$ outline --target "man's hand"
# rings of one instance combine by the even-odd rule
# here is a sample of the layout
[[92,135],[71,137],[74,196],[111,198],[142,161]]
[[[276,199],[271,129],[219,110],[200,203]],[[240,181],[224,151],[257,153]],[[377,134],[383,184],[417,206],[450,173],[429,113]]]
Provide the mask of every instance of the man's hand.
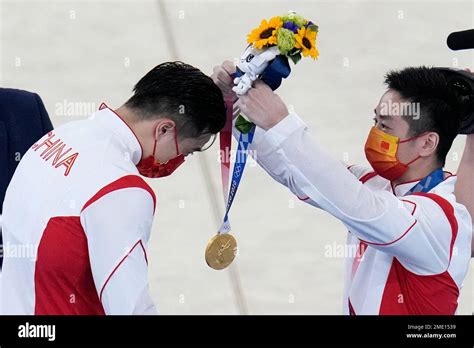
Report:
[[286,106],[279,96],[272,91],[270,87],[260,80],[257,80],[254,87],[249,90],[245,95],[239,97],[238,105],[239,105],[241,111],[255,124],[261,128],[268,130],[278,123],[288,115],[288,110]]
[[225,100],[231,100],[233,101],[237,99],[235,92],[231,89],[234,87],[233,79],[231,74],[235,73],[236,69],[234,64],[229,61],[224,61],[221,66],[215,66],[213,70],[211,77],[216,85],[221,89],[223,96]]

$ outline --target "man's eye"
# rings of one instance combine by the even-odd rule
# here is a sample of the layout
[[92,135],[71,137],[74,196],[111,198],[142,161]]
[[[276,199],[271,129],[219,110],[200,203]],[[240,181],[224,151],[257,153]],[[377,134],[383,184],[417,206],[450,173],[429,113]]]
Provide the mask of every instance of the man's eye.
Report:
[[[385,129],[389,129],[389,127],[387,127],[384,123],[380,123],[380,128]],[[374,126],[377,126],[379,122],[378,122],[376,118],[373,118],[374,124]]]

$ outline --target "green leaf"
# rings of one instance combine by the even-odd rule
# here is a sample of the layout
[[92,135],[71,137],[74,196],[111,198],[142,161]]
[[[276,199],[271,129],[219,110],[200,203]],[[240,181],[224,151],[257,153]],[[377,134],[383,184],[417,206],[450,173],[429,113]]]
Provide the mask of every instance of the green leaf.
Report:
[[293,48],[289,53],[289,55],[294,55],[300,53],[300,50],[296,48]]
[[241,133],[246,134],[250,132],[250,131],[255,125],[251,122],[247,120],[240,114],[237,119],[235,125],[235,126]]
[[289,58],[294,62],[292,63],[296,64],[300,61],[302,57],[301,53],[297,53],[297,54],[290,55]]
[[313,24],[309,26],[308,25],[308,29],[309,29],[313,31],[318,32],[319,27],[317,25]]

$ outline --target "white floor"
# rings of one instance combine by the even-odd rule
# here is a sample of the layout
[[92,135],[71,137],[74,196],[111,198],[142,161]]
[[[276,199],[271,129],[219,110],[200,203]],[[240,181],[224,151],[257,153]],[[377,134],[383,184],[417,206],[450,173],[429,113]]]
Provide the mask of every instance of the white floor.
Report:
[[[31,90],[40,94],[56,126],[83,117],[105,100],[112,107],[117,107],[129,97],[134,83],[152,67],[163,61],[179,59],[211,73],[212,67],[224,60],[237,58],[245,46],[246,34],[263,19],[294,9],[321,26],[318,41],[320,57],[317,63],[306,60],[294,67],[291,78],[284,82],[279,93],[307,122],[316,136],[336,157],[349,163],[365,163],[363,145],[371,123],[372,111],[384,89],[383,76],[389,69],[417,65],[474,67],[474,55],[470,52],[450,52],[444,43],[449,32],[473,27],[473,3],[469,1],[262,1],[172,0],[166,1],[47,1],[0,0],[0,85]],[[340,314],[341,310],[343,260],[337,256],[329,257],[327,253],[345,242],[345,231],[342,225],[327,214],[305,205],[272,180],[253,163],[247,168],[231,216],[232,227],[240,245],[240,256],[231,270],[216,272],[206,266],[203,255],[207,240],[217,231],[223,208],[217,150],[216,145],[209,153],[194,156],[172,177],[150,182],[156,191],[158,204],[152,238],[149,247],[151,290],[160,312],[166,314],[248,313],[257,314]],[[474,307],[472,266],[461,297],[460,314],[471,314]],[[455,171],[463,148],[463,137],[457,140],[448,158],[447,168]]]

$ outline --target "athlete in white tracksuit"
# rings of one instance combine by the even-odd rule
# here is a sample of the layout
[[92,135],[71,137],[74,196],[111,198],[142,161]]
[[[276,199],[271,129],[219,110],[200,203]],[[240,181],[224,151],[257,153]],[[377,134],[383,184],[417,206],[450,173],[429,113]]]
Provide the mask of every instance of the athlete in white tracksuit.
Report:
[[[341,221],[348,229],[347,244],[358,252],[346,255],[343,314],[455,314],[458,304],[459,293],[468,270],[471,252],[472,221],[466,207],[456,202],[454,191],[456,176],[442,170],[446,154],[458,130],[459,121],[443,76],[430,68],[408,68],[387,75],[388,90],[382,97],[375,111],[375,123],[366,142],[365,151],[371,167],[355,165],[347,167],[327,153],[310,133],[306,124],[294,113],[289,113],[282,100],[260,81],[244,96],[239,96],[238,104],[242,112],[257,125],[250,151],[262,168],[278,182],[286,186],[302,201],[326,211]],[[420,121],[398,118],[383,107],[399,104],[406,100],[419,100],[421,107]],[[228,62],[215,68],[213,78],[227,96],[231,96],[233,64]]]
[[[6,252],[3,268],[3,282],[0,292],[0,300],[5,314],[155,314],[156,309],[149,293],[147,248],[156,204],[155,194],[141,175],[154,178],[170,175],[184,160],[185,155],[200,150],[225,124],[225,109],[221,92],[211,79],[198,70],[185,63],[160,63],[135,85],[135,93],[126,104],[115,111],[103,104],[89,119],[67,123],[46,134],[29,149],[20,162],[8,188],[3,206],[3,223],[2,230]],[[180,114],[180,106],[187,111]]]

